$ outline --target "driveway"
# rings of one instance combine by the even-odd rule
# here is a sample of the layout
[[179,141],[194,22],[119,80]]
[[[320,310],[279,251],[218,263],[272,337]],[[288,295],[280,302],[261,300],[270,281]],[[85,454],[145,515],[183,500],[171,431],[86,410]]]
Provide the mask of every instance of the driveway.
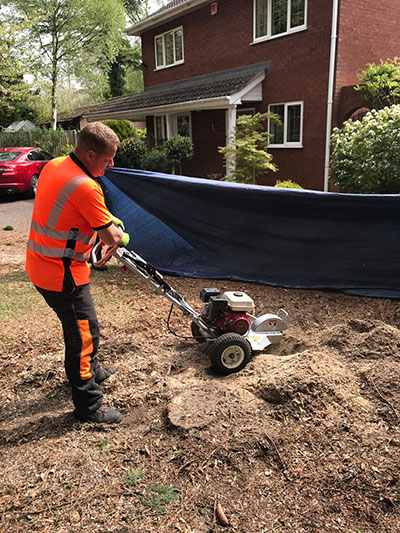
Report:
[[2,196],[4,197],[0,197],[0,231],[7,226],[11,226],[17,231],[27,233],[29,229],[33,209],[34,199],[20,199],[20,197]]

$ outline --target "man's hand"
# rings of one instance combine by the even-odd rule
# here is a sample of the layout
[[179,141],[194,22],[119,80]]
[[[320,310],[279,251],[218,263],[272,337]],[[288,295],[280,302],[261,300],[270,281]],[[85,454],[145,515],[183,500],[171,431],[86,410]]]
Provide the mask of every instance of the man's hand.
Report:
[[123,231],[124,229],[125,231],[125,227],[123,221],[119,219],[110,213],[110,216],[113,223],[116,227],[121,227]]
[[126,247],[128,244],[130,240],[130,237],[128,233],[124,232],[122,233],[122,237],[119,243],[118,244],[119,247]]

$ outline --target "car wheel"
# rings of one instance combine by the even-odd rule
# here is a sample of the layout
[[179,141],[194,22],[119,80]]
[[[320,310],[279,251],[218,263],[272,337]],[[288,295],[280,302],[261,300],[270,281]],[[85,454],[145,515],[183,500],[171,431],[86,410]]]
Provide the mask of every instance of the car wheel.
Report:
[[37,188],[38,180],[39,177],[36,173],[31,179],[29,190],[29,194],[31,197],[35,197]]

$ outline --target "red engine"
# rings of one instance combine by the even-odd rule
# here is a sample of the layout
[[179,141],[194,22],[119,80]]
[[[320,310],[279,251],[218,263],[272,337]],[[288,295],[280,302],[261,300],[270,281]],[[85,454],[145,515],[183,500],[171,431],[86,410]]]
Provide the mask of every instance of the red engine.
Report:
[[222,317],[217,323],[218,328],[224,332],[233,332],[238,334],[243,335],[249,330],[251,324],[250,319],[247,313],[243,312],[224,311]]

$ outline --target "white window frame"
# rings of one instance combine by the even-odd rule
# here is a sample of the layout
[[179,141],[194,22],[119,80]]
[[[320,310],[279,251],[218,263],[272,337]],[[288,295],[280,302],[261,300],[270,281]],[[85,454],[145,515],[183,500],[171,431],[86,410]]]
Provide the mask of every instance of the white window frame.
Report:
[[286,31],[278,34],[272,35],[272,0],[267,0],[268,20],[268,29],[266,35],[257,37],[256,35],[257,21],[256,4],[257,0],[253,0],[253,40],[253,44],[281,37],[290,34],[306,30],[307,28],[307,22],[308,0],[305,0],[305,5],[304,24],[290,29],[291,11],[291,0],[287,0],[288,4],[287,17],[287,26]]
[[169,115],[171,136],[178,135],[178,117],[183,116],[184,116],[188,117],[189,121],[188,120],[189,128],[189,137],[191,140],[192,136],[192,126],[191,113],[189,110],[188,112],[184,112],[178,113],[171,115]]
[[[170,114],[164,114],[154,115],[154,136],[156,144],[160,143],[173,136],[178,135],[178,126],[177,122],[178,116],[187,116],[189,119],[189,138],[192,139],[192,121],[191,112],[185,112]],[[157,132],[156,121],[157,117],[161,117],[163,129],[166,133],[166,137],[159,139],[157,136]]]
[[[271,106],[284,105],[284,117],[283,124],[284,122],[283,137],[283,143],[274,143],[273,138],[267,148],[303,148],[303,130],[304,108],[304,101],[293,101],[291,102],[285,102],[273,103],[268,105],[268,111],[271,112]],[[288,106],[300,105],[300,140],[295,142],[287,142],[288,112]],[[270,120],[268,120],[268,132],[271,133]]]
[[[167,116],[165,115],[155,115],[154,118],[154,137],[156,144],[156,145],[163,142],[164,141],[168,138],[168,125]],[[162,122],[162,131],[166,133],[166,137],[158,138],[157,135],[157,118],[160,117]]]
[[[155,71],[176,66],[184,63],[184,45],[183,26],[180,26],[159,34],[154,37],[155,69]],[[166,65],[166,35],[172,33],[173,37],[173,44],[174,62],[170,64]],[[176,61],[176,54],[175,33],[180,29],[182,33],[182,59]],[[157,54],[157,39],[162,38],[162,46],[163,62],[160,66],[158,63]]]

